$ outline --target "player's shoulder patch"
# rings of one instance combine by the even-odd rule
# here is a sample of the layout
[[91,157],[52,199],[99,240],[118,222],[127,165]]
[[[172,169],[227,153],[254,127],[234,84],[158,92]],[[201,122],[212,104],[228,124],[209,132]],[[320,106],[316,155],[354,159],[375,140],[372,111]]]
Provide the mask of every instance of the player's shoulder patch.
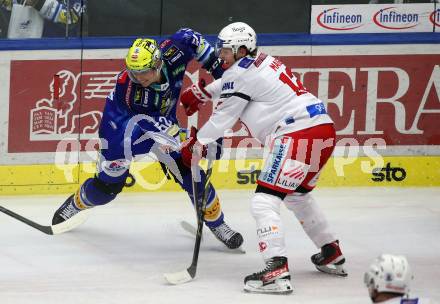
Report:
[[167,47],[162,50],[162,58],[167,61],[171,64],[174,64],[177,60],[183,56],[183,52],[174,44],[169,44]]
[[164,59],[168,60],[172,58],[179,50],[174,44],[171,44],[168,48],[164,48],[162,51],[163,60]]
[[128,73],[125,69],[124,71],[120,73],[117,77],[117,84],[124,84],[129,80]]
[[159,46],[161,50],[162,49],[164,48],[168,45],[171,44],[171,40],[169,39],[165,39],[167,40],[162,41]]
[[261,64],[267,57],[267,54],[263,53],[260,53],[256,60],[255,59],[254,65],[258,68]]
[[254,62],[254,59],[249,58],[245,57],[239,62],[238,66],[246,69],[250,67],[249,66]]
[[321,101],[320,103],[318,103],[306,106],[306,109],[309,114],[310,118],[314,117],[315,116],[323,114],[327,114],[325,106]]

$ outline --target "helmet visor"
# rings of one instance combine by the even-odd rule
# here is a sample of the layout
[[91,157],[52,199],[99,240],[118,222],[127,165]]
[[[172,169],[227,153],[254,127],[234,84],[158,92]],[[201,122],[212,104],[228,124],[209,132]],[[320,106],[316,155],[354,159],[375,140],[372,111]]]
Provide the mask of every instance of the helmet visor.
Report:
[[158,73],[160,72],[163,65],[163,63],[161,60],[155,64],[157,65],[153,67],[149,67],[141,69],[129,69],[127,66],[126,68],[129,77],[133,82],[138,83],[137,76],[144,73],[148,73],[154,71],[152,72]]
[[218,38],[215,44],[215,54],[218,58],[220,54],[221,49],[225,46],[224,45],[225,41],[219,38]]
[[364,284],[368,287],[371,283],[371,279],[372,279],[370,274],[369,272],[365,272],[364,275]]
[[127,71],[128,71],[134,75],[137,75],[145,73],[152,71],[157,71],[157,68],[153,67],[144,68],[139,70],[140,69],[129,69],[127,66]]
[[138,74],[140,74],[152,71],[159,71],[162,67],[163,63],[162,60],[158,60],[153,64],[149,66],[145,66],[141,68],[137,67],[133,68],[130,68],[127,64],[126,67],[127,71],[128,71],[135,75]]

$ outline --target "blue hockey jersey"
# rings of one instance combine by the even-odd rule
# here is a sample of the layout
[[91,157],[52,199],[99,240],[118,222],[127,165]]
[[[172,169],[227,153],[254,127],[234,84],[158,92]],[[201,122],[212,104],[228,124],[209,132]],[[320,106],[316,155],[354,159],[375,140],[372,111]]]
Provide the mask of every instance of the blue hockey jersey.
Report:
[[127,71],[123,71],[118,75],[115,89],[107,98],[107,102],[114,102],[119,109],[123,112],[129,111],[132,115],[143,114],[151,118],[149,123],[154,126],[143,126],[144,129],[155,131],[166,131],[168,127],[177,123],[176,110],[186,68],[189,62],[194,59],[202,63],[203,67],[211,73],[214,78],[220,78],[223,73],[221,66],[217,57],[215,57],[213,47],[205,40],[201,34],[187,28],[182,28],[169,38],[160,43],[160,47],[163,64],[161,73],[164,81],[161,84],[157,83],[153,84],[148,87],[144,87],[132,81],[128,75]]

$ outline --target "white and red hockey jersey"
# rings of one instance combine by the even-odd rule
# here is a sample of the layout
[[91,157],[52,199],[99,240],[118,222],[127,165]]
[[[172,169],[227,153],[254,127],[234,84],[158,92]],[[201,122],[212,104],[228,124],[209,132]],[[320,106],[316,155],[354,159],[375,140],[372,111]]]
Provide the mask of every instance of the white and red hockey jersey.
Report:
[[207,144],[223,136],[225,130],[232,128],[238,118],[247,127],[252,136],[264,144],[268,136],[277,136],[312,127],[321,124],[334,123],[327,114],[324,103],[305,89],[301,83],[281,61],[269,55],[260,52],[256,58],[246,57],[239,60],[226,70],[221,79],[215,81],[205,88],[213,95],[213,99],[219,98],[219,102],[208,122],[198,131],[198,139],[200,143]]

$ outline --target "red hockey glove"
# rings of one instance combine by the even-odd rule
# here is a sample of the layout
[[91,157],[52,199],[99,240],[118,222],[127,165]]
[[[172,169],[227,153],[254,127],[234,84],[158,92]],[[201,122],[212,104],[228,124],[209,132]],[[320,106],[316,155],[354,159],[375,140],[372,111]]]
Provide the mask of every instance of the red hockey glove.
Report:
[[185,110],[185,112],[189,117],[199,110],[199,103],[205,103],[213,97],[205,89],[206,83],[204,79],[200,79],[198,83],[190,86],[189,88],[185,89],[181,95],[180,100]]
[[207,149],[205,145],[202,145],[197,142],[197,129],[194,127],[192,127],[191,130],[189,139],[188,139],[182,143],[181,151],[181,155],[183,163],[186,167],[191,167],[191,165],[197,165],[201,158],[206,156],[207,152]]

